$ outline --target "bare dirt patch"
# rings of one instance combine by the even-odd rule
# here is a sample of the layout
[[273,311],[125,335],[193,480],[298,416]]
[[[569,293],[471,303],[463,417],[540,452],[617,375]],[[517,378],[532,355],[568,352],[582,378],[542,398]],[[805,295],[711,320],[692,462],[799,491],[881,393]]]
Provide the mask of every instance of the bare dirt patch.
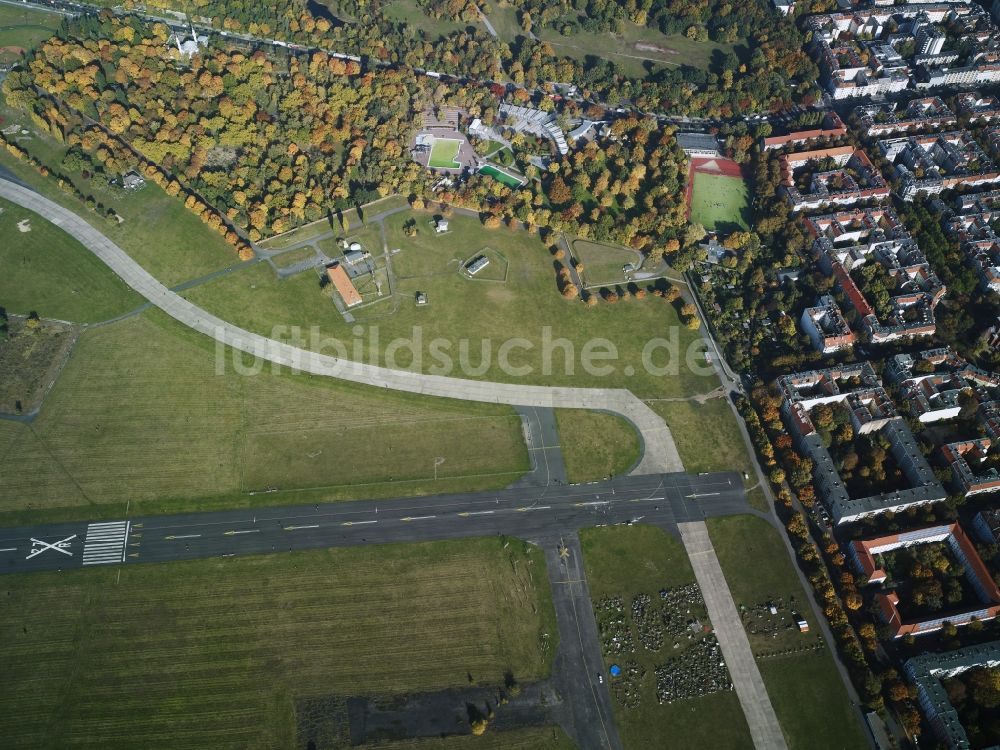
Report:
[[8,333],[6,339],[0,339],[0,412],[15,414],[27,414],[38,408],[68,358],[78,334],[78,327],[52,321],[38,321],[36,326],[29,325],[26,318],[11,316],[8,325]]
[[679,53],[675,50],[661,47],[653,44],[641,42],[637,42],[634,46],[636,50],[644,52],[653,52],[664,55],[676,55]]
[[486,293],[487,298],[492,302],[508,302],[514,299],[516,295],[513,291],[499,287],[489,289]]

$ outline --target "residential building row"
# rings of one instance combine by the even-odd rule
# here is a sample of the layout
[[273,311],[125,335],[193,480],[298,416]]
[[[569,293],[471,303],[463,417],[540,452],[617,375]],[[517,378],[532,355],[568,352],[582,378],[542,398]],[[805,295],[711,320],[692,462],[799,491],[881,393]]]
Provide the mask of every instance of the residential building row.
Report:
[[942,653],[929,653],[908,659],[903,666],[909,680],[916,685],[919,704],[938,738],[946,747],[956,750],[965,750],[972,746],[966,732],[943,684],[944,680],[956,677],[971,669],[980,668],[994,669],[1000,666],[1000,641],[992,641]]
[[1000,239],[993,227],[1000,219],[1000,189],[987,192],[958,196],[954,201],[953,206],[944,222],[946,233],[959,241],[967,261],[976,272],[981,286],[985,290],[1000,294]]
[[813,37],[813,53],[821,68],[824,84],[832,97],[839,100],[860,97],[878,98],[910,88],[927,89],[943,86],[966,86],[1000,81],[1000,60],[997,50],[1000,33],[986,9],[975,2],[948,2],[931,3],[879,4],[865,8],[851,8],[842,12],[816,15],[807,20],[806,25]]
[[846,206],[865,201],[883,201],[889,197],[890,191],[888,184],[863,150],[851,145],[785,154],[779,157],[782,190],[794,211],[810,211],[826,206]]
[[[782,395],[782,413],[790,433],[799,450],[813,462],[813,477],[817,492],[836,524],[848,523],[871,517],[943,501],[947,495],[921,451],[905,420],[900,416],[869,361],[831,368],[787,375],[778,379],[777,386]],[[854,435],[877,433],[887,441],[894,460],[904,475],[907,487],[856,497],[849,492],[835,460],[812,419],[811,412],[821,404],[838,404],[847,409]]]
[[868,585],[878,585],[886,582],[888,574],[881,562],[881,556],[888,552],[913,546],[937,543],[944,543],[964,571],[965,577],[978,600],[978,606],[968,606],[922,618],[906,619],[900,611],[900,594],[898,588],[880,591],[874,597],[875,605],[882,620],[889,628],[893,638],[931,633],[940,630],[946,622],[958,627],[965,626],[975,620],[985,621],[994,619],[1000,612],[1000,590],[978,553],[972,541],[958,522],[902,532],[871,539],[851,542],[848,546],[851,561],[858,573],[866,579]]
[[[878,206],[804,218],[804,224],[813,241],[812,251],[820,269],[834,279],[846,305],[853,311],[860,337],[877,344],[930,335],[936,331],[934,309],[945,295],[946,289],[920,249],[891,208]],[[858,338],[847,335],[849,327],[835,299],[827,295],[814,307],[806,310],[801,318],[802,327],[818,351],[827,354],[852,347]],[[887,310],[879,315],[855,279],[855,271],[868,263],[879,263],[893,287]]]

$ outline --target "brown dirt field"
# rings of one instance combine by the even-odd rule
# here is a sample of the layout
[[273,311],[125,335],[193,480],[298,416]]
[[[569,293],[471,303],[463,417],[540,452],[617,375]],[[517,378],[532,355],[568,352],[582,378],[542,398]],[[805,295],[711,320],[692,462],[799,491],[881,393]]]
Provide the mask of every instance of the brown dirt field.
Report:
[[16,402],[21,401],[21,413],[29,413],[40,405],[47,391],[57,377],[70,352],[78,334],[76,327],[50,321],[42,321],[38,327],[33,329],[26,327],[26,318],[10,316],[8,337],[0,346],[0,412],[17,413]]

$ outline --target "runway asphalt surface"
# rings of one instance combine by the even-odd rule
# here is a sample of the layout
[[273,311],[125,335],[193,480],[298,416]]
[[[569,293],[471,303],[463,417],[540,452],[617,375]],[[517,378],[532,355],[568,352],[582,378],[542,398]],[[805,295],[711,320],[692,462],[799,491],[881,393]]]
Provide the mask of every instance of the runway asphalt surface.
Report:
[[127,518],[111,521],[65,523],[0,529],[0,573],[14,573],[75,568],[85,566],[131,564],[266,553],[290,550],[438,540],[501,534],[534,541],[591,526],[637,522],[665,525],[749,511],[741,478],[736,472],[695,475],[676,473],[620,477],[604,482],[579,485],[563,485],[389,500],[364,500],[322,504]]

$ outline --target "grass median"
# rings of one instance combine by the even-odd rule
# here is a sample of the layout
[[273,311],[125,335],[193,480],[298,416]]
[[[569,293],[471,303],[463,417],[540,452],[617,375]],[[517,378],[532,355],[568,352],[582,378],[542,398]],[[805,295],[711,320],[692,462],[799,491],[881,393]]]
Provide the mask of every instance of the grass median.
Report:
[[580,483],[603,480],[609,477],[625,474],[640,458],[640,442],[638,434],[632,425],[616,415],[585,410],[569,409],[557,409],[556,416],[560,443],[569,483]]
[[[463,481],[477,489],[506,486],[529,467],[519,419],[510,407],[421,397],[303,375],[275,374],[268,368],[255,375],[240,375],[233,369],[230,350],[223,351],[222,375],[218,372],[214,343],[176,323],[156,310],[102,328],[86,330],[33,425],[0,424],[0,511],[46,510],[130,501],[135,512],[147,505],[159,511],[172,509],[169,500],[178,500],[177,509],[190,509],[194,498],[222,498],[212,505],[247,503],[247,492],[273,487],[281,491],[317,489],[314,495],[368,497],[373,483],[399,484],[395,495],[434,491],[435,460],[443,491],[459,489]],[[282,498],[264,495],[275,503]]]

